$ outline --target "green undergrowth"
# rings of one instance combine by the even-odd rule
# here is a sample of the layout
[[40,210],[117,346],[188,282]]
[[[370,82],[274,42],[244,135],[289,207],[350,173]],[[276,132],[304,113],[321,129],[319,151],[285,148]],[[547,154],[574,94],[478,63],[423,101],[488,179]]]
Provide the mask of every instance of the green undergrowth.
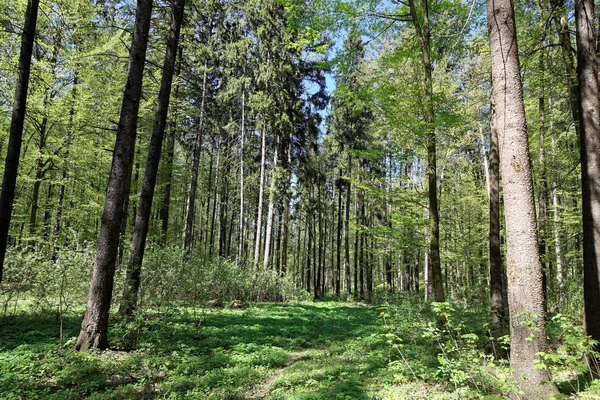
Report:
[[[513,390],[510,375],[501,353],[501,340],[491,343],[481,313],[464,311],[457,305],[428,305],[405,296],[390,305],[381,306],[332,301],[275,303],[256,303],[240,309],[222,308],[193,309],[182,307],[170,307],[165,311],[149,311],[131,320],[111,319],[110,335],[112,349],[101,353],[93,351],[79,353],[72,350],[81,322],[81,309],[63,314],[63,346],[60,345],[60,321],[55,313],[17,313],[0,319],[0,399],[259,399],[418,399],[503,398]],[[444,326],[437,322],[442,313],[447,318]]]

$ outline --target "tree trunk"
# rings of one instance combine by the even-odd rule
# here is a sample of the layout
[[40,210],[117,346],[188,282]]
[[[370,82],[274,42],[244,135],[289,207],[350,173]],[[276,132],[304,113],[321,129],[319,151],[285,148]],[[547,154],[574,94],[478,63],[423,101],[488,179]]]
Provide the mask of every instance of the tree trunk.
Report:
[[423,69],[424,73],[424,120],[426,127],[426,135],[425,140],[427,151],[427,172],[428,182],[430,243],[429,250],[429,266],[434,302],[444,302],[444,293],[439,250],[439,220],[437,186],[437,167],[435,123],[431,53],[431,45],[428,0],[421,0],[421,12],[420,19],[413,0],[409,1],[411,15],[420,43]]
[[575,130],[578,137],[580,136],[580,110],[578,102],[579,93],[579,89],[576,77],[576,71],[571,42],[571,31],[568,24],[568,20],[567,11],[563,0],[550,0],[550,4],[552,9],[552,14],[558,37],[561,48],[563,60],[565,64],[565,68],[567,75],[567,86],[569,97],[569,101],[572,117],[575,124]]
[[491,316],[492,323],[503,325],[505,318],[503,295],[503,269],[501,253],[500,224],[500,165],[498,137],[498,133],[494,119],[490,119],[490,141],[489,164],[489,211],[490,215],[489,226],[489,252]]
[[[183,248],[186,253],[190,253],[193,247],[194,225],[196,214],[196,197],[198,182],[200,160],[202,151],[202,140],[204,128],[205,110],[207,83],[208,63],[205,61],[202,82],[202,91],[200,109],[200,118],[193,147],[192,173],[191,178],[186,213],[186,218],[184,232]],[[209,24],[212,30],[212,20]]]
[[348,163],[347,168],[348,178],[346,188],[346,203],[345,208],[344,231],[344,268],[345,282],[347,293],[350,294],[352,293],[351,283],[350,262],[350,254],[349,231],[350,214],[351,198],[351,185],[352,157],[351,153],[348,153]]
[[542,268],[540,262],[532,178],[521,81],[513,6],[511,0],[487,0],[487,15],[492,71],[492,118],[499,137],[499,145],[504,194],[507,256],[508,296],[510,315],[510,365],[519,386],[528,399],[546,399],[558,392],[552,383],[544,383],[550,379],[546,371],[533,367],[538,353],[546,350],[545,309],[542,282]]
[[135,219],[135,223],[122,298],[118,314],[132,316],[137,302],[138,293],[141,281],[141,267],[143,259],[150,220],[151,208],[153,200],[168,112],[178,44],[185,4],[185,0],[175,0],[172,6],[172,11],[169,34],[163,67],[163,71],[152,133],[150,141],[140,196]]
[[[166,138],[166,158],[164,163],[166,172],[165,181],[166,181],[163,196],[161,203],[160,215],[161,225],[161,239],[163,244],[167,244],[167,237],[170,214],[170,207],[172,186],[174,154],[175,136],[177,121],[177,107],[175,107],[175,111],[172,123]],[[181,66],[183,49],[179,45],[178,52],[178,60],[175,67],[175,75],[179,77]],[[177,79],[174,89],[175,102],[178,98],[180,85]]]
[[259,195],[257,211],[257,218],[255,238],[254,261],[254,266],[258,268],[258,263],[259,261],[261,244],[262,224],[263,203],[264,199],[265,172],[266,152],[266,130],[263,126],[261,133],[261,156],[260,179]]
[[275,192],[278,186],[277,183],[277,179],[279,160],[278,161],[280,141],[279,135],[277,137],[273,159],[273,165],[271,171],[271,180],[269,190],[269,199],[266,230],[264,255],[263,262],[263,266],[266,270],[269,264],[270,250],[273,231],[273,222],[275,202]]
[[245,211],[245,171],[244,167],[245,157],[244,149],[245,151],[245,104],[246,94],[244,86],[242,89],[241,117],[240,140],[240,208],[238,229],[239,233],[238,239],[237,258],[238,262],[242,261],[244,254],[244,245]]
[[600,105],[598,85],[598,72],[596,54],[596,36],[594,22],[594,3],[590,0],[575,0],[577,52],[577,69],[580,93],[579,100],[579,108],[581,112],[580,141],[582,197],[583,244],[584,290],[584,307],[585,311],[584,322],[585,333],[595,340],[600,340],[600,198],[598,194],[600,190]]
[[337,218],[337,235],[336,258],[337,272],[335,282],[335,292],[336,296],[340,296],[341,286],[341,282],[342,278],[341,273],[341,264],[342,242],[342,178],[342,170],[343,169],[339,168],[338,179],[338,187]]
[[[540,42],[540,68],[539,72],[541,75],[538,103],[539,123],[539,180],[538,203],[538,230],[540,254],[540,258],[542,265],[544,298],[547,298],[547,286],[551,276],[548,262],[546,258],[546,251],[547,247],[546,243],[547,231],[546,227],[548,203],[548,189],[546,173],[545,150],[545,138],[546,130],[545,121],[546,117],[545,96],[545,44],[545,39]],[[544,23],[540,21],[541,28],[543,31]],[[540,15],[543,15],[541,7],[540,8]]]
[[27,6],[21,44],[18,67],[18,73],[15,91],[15,95],[10,127],[8,147],[6,156],[2,186],[0,194],[0,283],[2,282],[3,268],[7,245],[9,229],[12,213],[22,140],[31,65],[31,59],[39,5],[39,0],[29,0]]
[[56,261],[56,244],[62,225],[62,217],[63,205],[66,188],[66,182],[68,175],[68,162],[71,142],[73,138],[73,120],[75,113],[75,106],[78,83],[78,74],[76,70],[73,82],[72,101],[65,137],[64,144],[65,149],[63,159],[63,164],[61,170],[60,182],[58,186],[58,190],[55,216],[50,241],[50,261]]
[[123,217],[123,206],[131,177],[136,135],[137,119],[139,108],[152,5],[152,0],[138,0],[132,44],[130,52],[128,71],[114,151],[112,167],[109,178],[101,227],[86,310],[77,342],[75,348],[83,352],[89,348],[106,349],[108,345],[108,323],[114,280],[114,274],[120,228]]

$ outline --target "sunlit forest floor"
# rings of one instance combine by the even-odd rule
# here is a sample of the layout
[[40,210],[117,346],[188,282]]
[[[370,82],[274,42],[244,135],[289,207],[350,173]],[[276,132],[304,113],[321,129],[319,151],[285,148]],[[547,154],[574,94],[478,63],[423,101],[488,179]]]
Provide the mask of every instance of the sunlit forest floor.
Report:
[[[485,376],[477,374],[468,363],[478,364],[479,352],[472,353],[480,344],[456,348],[468,355],[453,360],[453,366],[440,361],[440,349],[450,353],[452,348],[440,346],[441,335],[435,326],[435,316],[430,307],[415,301],[407,301],[395,308],[359,303],[324,301],[311,302],[236,304],[232,307],[194,309],[175,307],[146,312],[137,319],[124,321],[115,317],[110,329],[112,349],[108,351],[79,353],[72,350],[81,322],[81,310],[63,316],[63,344],[60,343],[60,318],[56,313],[18,314],[0,319],[0,398],[5,399],[289,399],[393,399],[476,398],[485,391]],[[470,319],[473,327],[454,324],[453,331],[477,329],[479,317],[474,312]],[[493,370],[488,362],[482,372],[501,380],[502,369]],[[486,394],[486,399],[503,398],[505,393]],[[462,371],[466,382],[452,378]],[[468,339],[457,336],[459,343],[469,343]],[[460,387],[470,387],[477,392],[463,391]]]

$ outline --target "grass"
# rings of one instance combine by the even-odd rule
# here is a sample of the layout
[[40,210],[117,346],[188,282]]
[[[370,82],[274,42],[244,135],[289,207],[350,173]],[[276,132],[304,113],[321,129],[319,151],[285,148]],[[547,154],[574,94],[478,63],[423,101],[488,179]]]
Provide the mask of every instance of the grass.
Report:
[[[72,313],[63,317],[65,345],[59,348],[59,321],[56,314],[19,314],[0,320],[0,398],[5,399],[117,399],[140,398],[195,399],[235,399],[258,398],[283,399],[355,399],[392,398],[397,383],[387,365],[398,358],[387,342],[379,308],[361,307],[341,302],[256,303],[247,309],[209,309],[200,315],[184,308],[173,309],[166,313],[148,313],[138,321],[111,321],[111,343],[116,347],[102,353],[95,352],[79,353],[72,350],[81,322],[81,314]],[[136,332],[135,349],[124,351],[132,343],[125,343],[131,332]],[[424,386],[412,382],[414,392],[424,396]]]
[[[435,335],[435,314],[424,303],[405,298],[392,306],[367,306],[335,301],[279,303],[259,303],[243,309],[214,308],[202,310],[181,307],[145,313],[138,319],[125,321],[115,318],[111,321],[110,338],[113,349],[101,353],[93,351],[82,353],[72,351],[81,321],[81,310],[63,316],[64,345],[59,343],[59,320],[56,314],[44,313],[37,314],[23,313],[0,319],[0,399],[341,399],[443,399],[476,398],[497,399],[506,394],[497,382],[483,390],[487,377],[478,374],[489,364],[477,366],[483,351],[476,342],[462,348],[444,365],[439,357],[447,334]],[[478,338],[486,337],[479,319],[485,319],[485,313],[463,314],[468,327],[458,322],[452,326],[453,332],[475,332]],[[465,381],[459,385],[452,382],[457,371],[464,373]],[[446,346],[444,351],[453,352],[452,348]]]

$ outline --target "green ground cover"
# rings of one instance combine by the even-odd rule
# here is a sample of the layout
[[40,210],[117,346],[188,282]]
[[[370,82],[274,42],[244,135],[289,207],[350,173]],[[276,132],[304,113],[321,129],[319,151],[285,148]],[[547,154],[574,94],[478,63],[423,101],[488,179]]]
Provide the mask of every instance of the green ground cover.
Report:
[[[466,316],[472,326],[453,321],[448,332],[440,332],[435,324],[436,318],[430,307],[408,299],[394,307],[329,301],[319,302],[265,303],[248,305],[243,309],[215,308],[200,310],[173,307],[167,311],[147,312],[136,320],[124,321],[114,318],[111,327],[111,342],[115,347],[109,351],[80,353],[72,350],[81,320],[80,311],[63,317],[63,346],[59,338],[60,323],[56,314],[18,314],[0,319],[0,398],[5,399],[283,399],[370,399],[499,398],[511,390],[502,365],[483,358],[485,333],[476,313]],[[470,336],[463,337],[462,331],[476,331]]]

